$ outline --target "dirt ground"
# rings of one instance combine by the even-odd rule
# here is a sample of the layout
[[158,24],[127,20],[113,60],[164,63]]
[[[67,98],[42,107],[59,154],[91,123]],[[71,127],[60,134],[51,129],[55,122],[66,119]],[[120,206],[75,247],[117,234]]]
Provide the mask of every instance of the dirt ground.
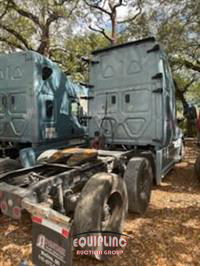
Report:
[[[197,155],[200,151],[193,140],[186,140],[185,158],[183,162],[178,164],[167,176],[159,187],[154,187],[149,208],[143,217],[128,215],[126,222],[124,233],[133,238],[128,240],[128,244],[124,251],[123,255],[111,257],[107,262],[99,262],[87,257],[82,258],[74,256],[74,265],[82,266],[101,265],[114,266],[112,265],[130,266],[134,265],[138,266],[155,265],[177,265],[200,265],[200,183],[194,175],[193,165]],[[31,266],[31,223],[27,214],[21,223],[0,215],[0,266],[19,265],[20,260],[25,259]]]

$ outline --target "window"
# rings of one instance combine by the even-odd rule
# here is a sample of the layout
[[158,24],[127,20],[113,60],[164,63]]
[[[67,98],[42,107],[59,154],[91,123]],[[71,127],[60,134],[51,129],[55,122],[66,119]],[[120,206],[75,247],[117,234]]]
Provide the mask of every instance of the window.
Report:
[[43,66],[42,73],[42,78],[43,80],[47,80],[52,74],[53,70],[52,72],[52,69],[46,66],[44,68]]
[[111,102],[112,104],[116,104],[116,96],[112,96],[111,98]]
[[[80,106],[79,102],[73,101],[71,103],[71,114],[73,121],[73,123],[79,126],[80,124]],[[72,133],[73,135],[73,132]]]
[[53,101],[51,100],[46,100],[46,117],[48,118],[52,118],[53,114]]
[[69,115],[69,101],[67,92],[65,90],[63,97],[60,110],[60,113],[65,115]]
[[126,103],[130,103],[130,96],[131,95],[127,94],[125,96],[125,101]]
[[78,116],[79,114],[79,106],[77,102],[73,101],[72,103],[71,101],[71,114],[75,116]]

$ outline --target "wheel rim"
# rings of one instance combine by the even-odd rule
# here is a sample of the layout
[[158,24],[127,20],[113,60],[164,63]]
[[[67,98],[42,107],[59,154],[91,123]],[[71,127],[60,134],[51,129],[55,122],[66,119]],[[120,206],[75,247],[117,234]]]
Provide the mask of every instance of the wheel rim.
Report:
[[111,194],[104,204],[102,213],[101,230],[104,231],[111,229],[110,226],[112,225],[112,221],[114,220],[116,214],[118,214],[119,210],[124,206],[122,206],[123,204],[122,199],[120,193],[116,192],[115,192]]

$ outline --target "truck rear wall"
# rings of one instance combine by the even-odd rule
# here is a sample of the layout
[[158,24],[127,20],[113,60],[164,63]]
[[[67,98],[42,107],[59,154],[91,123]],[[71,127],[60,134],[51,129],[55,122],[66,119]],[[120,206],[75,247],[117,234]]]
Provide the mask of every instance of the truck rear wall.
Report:
[[[104,134],[108,143],[112,144],[135,145],[144,145],[163,146],[166,140],[165,127],[168,119],[166,115],[166,104],[165,100],[167,87],[165,85],[165,79],[163,65],[162,53],[155,41],[153,37],[147,39],[96,51],[93,54],[93,60],[90,71],[90,84],[94,86],[90,91],[90,96],[94,97],[89,102],[89,114],[92,118],[89,122],[89,135],[93,138],[95,131],[99,131]],[[167,89],[172,90],[172,88]]]

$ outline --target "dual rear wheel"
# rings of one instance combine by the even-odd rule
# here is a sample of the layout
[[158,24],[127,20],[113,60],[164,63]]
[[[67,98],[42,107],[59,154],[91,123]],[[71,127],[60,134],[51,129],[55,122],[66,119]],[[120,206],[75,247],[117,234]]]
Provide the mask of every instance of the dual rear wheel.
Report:
[[[86,184],[81,193],[81,195],[76,207],[74,215],[74,235],[81,234],[77,237],[86,236],[94,236],[94,234],[98,236],[110,236],[103,233],[107,231],[116,233],[120,239],[120,235],[123,231],[125,218],[127,210],[138,214],[142,214],[146,211],[150,199],[152,182],[153,178],[152,171],[149,161],[144,158],[132,158],[129,162],[123,179],[117,175],[112,173],[98,173],[91,177]],[[109,256],[104,256],[104,250],[105,248],[102,244],[98,249],[102,251],[101,254],[93,255],[97,260],[106,260]],[[83,249],[97,250],[98,247],[87,247]]]
[[[104,236],[108,237],[111,235],[103,232],[108,231],[118,233],[122,233],[124,226],[125,215],[126,215],[128,203],[127,195],[126,186],[122,178],[114,174],[103,173],[99,173],[91,177],[83,189],[79,200],[76,207],[74,217],[74,235],[81,233],[81,236]],[[100,251],[94,257],[99,260],[104,260],[108,257],[104,253],[105,247],[103,244],[98,247],[87,247],[84,249],[96,250]]]

